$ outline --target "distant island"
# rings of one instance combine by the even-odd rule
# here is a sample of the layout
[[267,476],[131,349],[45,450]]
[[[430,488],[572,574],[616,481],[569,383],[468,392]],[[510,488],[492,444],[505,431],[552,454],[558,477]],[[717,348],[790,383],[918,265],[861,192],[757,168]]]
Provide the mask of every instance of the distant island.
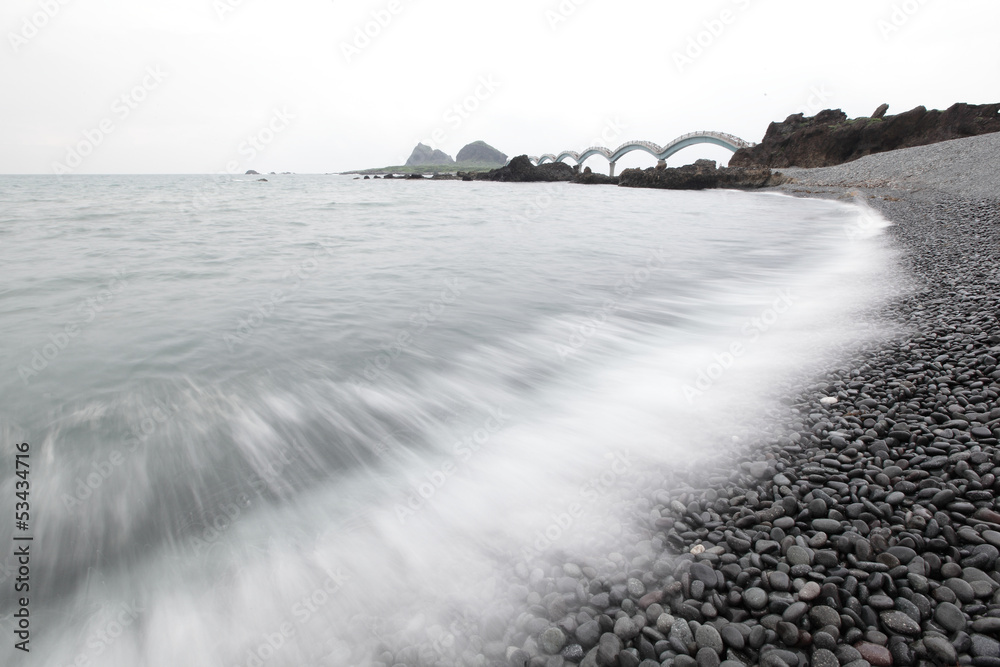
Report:
[[483,141],[475,141],[462,148],[454,159],[442,151],[419,142],[404,165],[344,172],[346,174],[369,175],[394,174],[432,174],[441,173],[454,174],[460,171],[467,173],[485,172],[507,164],[508,156]]

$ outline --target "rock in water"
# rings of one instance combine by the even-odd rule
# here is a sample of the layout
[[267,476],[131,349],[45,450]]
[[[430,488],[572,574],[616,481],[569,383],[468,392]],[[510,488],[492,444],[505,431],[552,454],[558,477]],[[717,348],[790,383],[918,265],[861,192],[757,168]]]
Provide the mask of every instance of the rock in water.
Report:
[[787,179],[767,168],[717,168],[715,162],[710,160],[699,160],[692,164],[677,168],[655,169],[626,169],[619,178],[619,185],[623,187],[698,190],[718,188],[736,188],[753,189],[780,185]]
[[488,172],[476,174],[475,180],[510,182],[538,182],[571,181],[575,175],[574,170],[569,165],[560,162],[550,163],[535,167],[526,155],[522,155],[515,158],[503,167]]

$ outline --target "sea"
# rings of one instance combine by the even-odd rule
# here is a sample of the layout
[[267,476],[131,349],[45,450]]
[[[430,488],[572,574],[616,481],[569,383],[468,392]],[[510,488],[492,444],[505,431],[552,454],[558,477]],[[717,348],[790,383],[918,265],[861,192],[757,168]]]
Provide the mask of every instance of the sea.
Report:
[[[893,289],[895,258],[886,240],[887,222],[859,201],[831,201],[735,191],[664,191],[567,184],[362,180],[347,176],[271,175],[263,182],[249,176],[0,176],[0,431],[2,512],[26,522],[0,521],[1,664],[47,667],[294,667],[374,664],[407,655],[409,664],[484,664],[481,656],[503,651],[496,626],[515,622],[536,600],[530,583],[561,561],[586,566],[623,551],[655,504],[650,472],[696,466],[721,448],[742,446],[792,382],[821,371],[852,346],[886,335],[870,316]],[[18,630],[28,633],[30,654],[18,649]],[[29,548],[27,575],[14,551]]]

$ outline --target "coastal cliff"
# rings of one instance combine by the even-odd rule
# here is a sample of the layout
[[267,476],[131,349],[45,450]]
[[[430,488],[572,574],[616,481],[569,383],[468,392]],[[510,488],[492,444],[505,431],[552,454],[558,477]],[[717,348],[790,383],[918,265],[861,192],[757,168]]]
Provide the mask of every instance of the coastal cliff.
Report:
[[1000,104],[974,105],[959,103],[944,111],[928,110],[922,106],[897,115],[885,115],[888,105],[881,105],[870,118],[849,119],[842,110],[825,110],[813,117],[805,117],[802,113],[789,116],[784,122],[772,122],[760,144],[737,151],[729,163],[731,167],[762,167],[773,168],[804,167],[808,168],[833,166],[858,159],[867,155],[1000,131]]

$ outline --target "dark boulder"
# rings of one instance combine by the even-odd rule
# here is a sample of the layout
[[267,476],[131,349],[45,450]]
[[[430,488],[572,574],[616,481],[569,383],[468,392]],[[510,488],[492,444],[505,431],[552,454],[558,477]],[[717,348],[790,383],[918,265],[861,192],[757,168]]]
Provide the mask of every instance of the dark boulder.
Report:
[[540,182],[573,181],[575,174],[573,168],[562,162],[550,163],[535,167],[526,156],[522,155],[514,158],[506,165],[501,168],[475,175],[475,180],[510,182]]
[[619,178],[619,184],[624,187],[696,190],[720,188],[752,189],[779,185],[786,181],[782,175],[765,168],[717,168],[715,162],[710,160],[699,160],[692,164],[677,168],[657,169],[626,169]]
[[604,174],[591,172],[588,167],[583,173],[577,173],[574,179],[574,183],[591,185],[595,184],[618,185],[621,180],[617,177],[612,177]]

